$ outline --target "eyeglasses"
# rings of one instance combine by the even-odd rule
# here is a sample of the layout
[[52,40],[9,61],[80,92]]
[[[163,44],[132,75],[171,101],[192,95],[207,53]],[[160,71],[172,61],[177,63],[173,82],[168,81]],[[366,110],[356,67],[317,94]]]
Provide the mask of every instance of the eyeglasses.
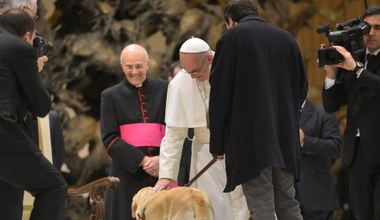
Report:
[[25,6],[25,8],[31,12],[32,12],[32,15],[31,15],[34,21],[37,21],[39,17],[38,15],[34,13],[34,12],[29,6]]
[[183,72],[187,73],[191,75],[195,75],[199,74],[199,73],[202,69],[205,61],[208,56],[208,55],[207,53],[203,59],[202,63],[201,63],[200,67],[190,72],[189,72],[186,70],[182,68],[182,72]]

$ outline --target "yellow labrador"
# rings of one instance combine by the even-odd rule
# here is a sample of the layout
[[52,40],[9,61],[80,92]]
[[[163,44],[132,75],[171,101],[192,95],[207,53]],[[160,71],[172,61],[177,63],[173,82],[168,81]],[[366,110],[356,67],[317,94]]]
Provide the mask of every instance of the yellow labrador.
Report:
[[214,215],[211,203],[206,194],[198,189],[189,187],[178,187],[163,191],[155,192],[152,187],[144,187],[133,197],[132,206],[132,217],[141,220],[214,220]]

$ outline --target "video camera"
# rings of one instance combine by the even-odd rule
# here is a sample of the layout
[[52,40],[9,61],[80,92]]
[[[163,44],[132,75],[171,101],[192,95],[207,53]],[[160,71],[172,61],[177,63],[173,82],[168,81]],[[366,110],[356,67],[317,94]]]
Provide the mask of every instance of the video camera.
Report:
[[[358,59],[362,53],[364,53],[366,47],[363,40],[363,36],[369,32],[371,28],[367,22],[363,21],[359,18],[354,18],[341,23],[336,25],[336,31],[331,31],[331,27],[329,24],[323,25],[317,28],[317,33],[324,33],[329,40],[330,46],[337,45],[342,46],[350,52],[355,60],[359,60]],[[319,67],[323,67],[324,65],[337,64],[343,62],[344,58],[334,47],[326,47],[318,50],[318,59]]]
[[33,47],[37,49],[37,53],[38,57],[40,57],[46,55],[47,55],[53,51],[53,47],[52,43],[48,41],[41,36],[39,32],[36,32],[36,35],[33,41]]

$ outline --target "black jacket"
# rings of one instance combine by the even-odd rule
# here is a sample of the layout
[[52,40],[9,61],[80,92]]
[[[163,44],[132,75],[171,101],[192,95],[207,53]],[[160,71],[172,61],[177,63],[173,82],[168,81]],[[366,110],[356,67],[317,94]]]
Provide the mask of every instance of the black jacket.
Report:
[[307,94],[308,84],[304,70],[303,61],[299,48],[294,38],[286,31],[264,22],[261,18],[252,15],[245,17],[234,27],[226,31],[219,40],[217,44],[211,72],[210,111],[210,152],[215,155],[225,154],[227,174],[227,182],[226,191],[231,191],[238,185],[259,176],[261,170],[268,167],[284,168],[286,172],[299,176],[300,155],[299,148],[299,117],[300,107]]
[[132,220],[131,209],[132,198],[140,189],[146,186],[154,186],[158,178],[149,175],[139,166],[144,156],[155,156],[159,155],[159,147],[145,146],[136,147],[122,139],[119,128],[120,125],[149,122],[165,125],[164,119],[165,115],[166,97],[168,81],[149,79],[145,80],[141,88],[137,88],[133,86],[125,79],[118,84],[104,90],[101,95],[101,115],[100,119],[102,140],[109,156],[112,160],[111,166],[110,175],[120,177],[121,185],[117,191],[107,193],[106,208],[109,212],[106,212],[106,219],[112,220],[117,219]]
[[339,131],[338,122],[333,114],[327,114],[324,110],[322,106],[307,101],[301,113],[300,126],[304,133],[304,142],[301,148],[301,163],[302,167],[301,172],[301,180],[296,184],[297,198],[301,205],[309,210],[319,210],[317,211],[339,209],[339,204],[338,199],[332,175],[332,163],[333,159],[339,158],[341,153],[342,141]]
[[339,110],[342,106],[347,105],[347,126],[344,135],[344,141],[342,153],[342,167],[349,167],[352,162],[353,156],[355,152],[355,140],[358,127],[360,131],[360,139],[364,154],[369,163],[373,165],[380,165],[380,142],[378,138],[380,135],[380,53],[376,58],[376,66],[372,72],[364,70],[358,79],[352,71],[347,71],[340,69],[335,85],[327,90],[323,89],[322,94],[324,108],[328,112],[334,112]]
[[44,117],[49,112],[51,105],[51,101],[48,92],[44,87],[40,78],[37,65],[37,58],[36,49],[20,38],[4,32],[0,34],[0,125],[0,139],[2,140],[0,146],[0,153],[19,152],[28,152],[37,151],[38,147],[32,141],[25,132],[25,126],[24,121],[29,111],[36,116]]

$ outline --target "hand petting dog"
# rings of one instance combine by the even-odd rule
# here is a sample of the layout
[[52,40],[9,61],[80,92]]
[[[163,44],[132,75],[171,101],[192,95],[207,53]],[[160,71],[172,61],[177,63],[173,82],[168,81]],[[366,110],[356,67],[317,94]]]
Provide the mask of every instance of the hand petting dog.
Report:
[[171,184],[175,182],[174,180],[167,178],[160,178],[157,182],[153,188],[154,191],[157,192],[164,190],[168,190],[170,185]]

